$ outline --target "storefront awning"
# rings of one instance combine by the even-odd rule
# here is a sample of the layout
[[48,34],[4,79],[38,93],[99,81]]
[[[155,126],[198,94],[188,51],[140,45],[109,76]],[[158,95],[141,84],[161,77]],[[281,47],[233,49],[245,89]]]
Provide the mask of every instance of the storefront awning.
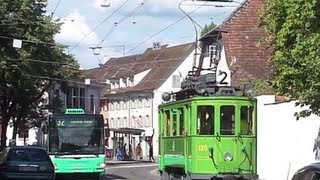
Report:
[[144,132],[146,131],[142,129],[128,128],[110,128],[110,131],[112,131],[116,133],[129,134],[137,135],[141,135],[142,132]]

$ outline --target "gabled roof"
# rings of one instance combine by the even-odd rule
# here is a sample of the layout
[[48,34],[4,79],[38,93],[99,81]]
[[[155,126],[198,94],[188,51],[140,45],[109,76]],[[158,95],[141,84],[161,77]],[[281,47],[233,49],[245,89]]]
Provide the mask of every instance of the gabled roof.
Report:
[[[88,70],[87,69],[88,77],[97,79],[101,79],[103,82],[107,79],[116,79],[129,77],[133,77],[134,75],[147,70],[150,70],[144,78],[136,85],[134,81],[135,86],[131,87],[116,89],[111,90],[119,93],[131,91],[151,91],[161,86],[164,82],[173,72],[190,54],[194,49],[194,42],[170,47],[169,48],[166,44],[156,51],[151,48],[147,49],[143,54],[113,58],[109,60],[101,67]],[[105,91],[105,94],[109,94],[111,91]]]
[[264,4],[265,0],[246,0],[220,25],[200,39],[205,40],[208,38],[212,38],[221,37],[221,42],[223,43],[226,55],[226,59],[230,70],[231,70],[231,85],[239,85],[243,83],[254,81],[258,79],[267,79],[272,73],[269,61],[272,51],[272,50],[263,45],[258,45],[260,40],[262,39],[265,34],[264,27],[260,27],[259,24],[260,11]]

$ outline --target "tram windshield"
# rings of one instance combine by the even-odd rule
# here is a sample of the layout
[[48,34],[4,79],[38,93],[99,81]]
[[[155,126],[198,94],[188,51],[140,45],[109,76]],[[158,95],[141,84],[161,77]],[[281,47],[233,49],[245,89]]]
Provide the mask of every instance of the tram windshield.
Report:
[[197,131],[198,135],[214,135],[214,106],[198,106],[198,129]]
[[244,135],[253,135],[253,107],[251,106],[242,106],[241,109],[241,124],[240,122],[241,128],[241,134]]

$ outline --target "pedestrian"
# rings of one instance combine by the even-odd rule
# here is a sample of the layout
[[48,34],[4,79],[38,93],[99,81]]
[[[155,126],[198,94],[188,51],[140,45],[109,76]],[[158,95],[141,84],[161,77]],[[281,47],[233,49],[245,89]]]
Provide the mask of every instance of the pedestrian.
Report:
[[141,159],[142,159],[142,154],[141,156],[142,152],[142,149],[140,144],[139,142],[136,148],[136,160]]
[[119,145],[116,151],[116,155],[117,161],[119,161],[123,160],[123,155],[122,151],[120,147],[120,145]]
[[153,156],[153,147],[152,143],[149,143],[149,161],[154,162],[155,160]]
[[129,159],[127,157],[126,146],[126,142],[123,147],[123,151],[124,159],[125,160]]
[[132,150],[132,146],[133,145],[129,144],[129,153],[128,151],[129,156],[129,160],[130,160],[134,159],[132,157],[132,152],[133,154]]

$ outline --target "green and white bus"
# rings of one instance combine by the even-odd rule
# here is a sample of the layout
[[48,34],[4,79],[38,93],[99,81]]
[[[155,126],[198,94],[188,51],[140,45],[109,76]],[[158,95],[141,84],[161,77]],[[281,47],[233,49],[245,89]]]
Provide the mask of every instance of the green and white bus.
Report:
[[98,178],[100,174],[105,172],[105,144],[104,146],[105,135],[104,120],[102,114],[87,114],[81,109],[66,109],[65,114],[53,114],[49,119],[46,126],[45,145],[48,152],[54,164],[56,173],[59,178],[60,175],[77,174],[95,175]]

